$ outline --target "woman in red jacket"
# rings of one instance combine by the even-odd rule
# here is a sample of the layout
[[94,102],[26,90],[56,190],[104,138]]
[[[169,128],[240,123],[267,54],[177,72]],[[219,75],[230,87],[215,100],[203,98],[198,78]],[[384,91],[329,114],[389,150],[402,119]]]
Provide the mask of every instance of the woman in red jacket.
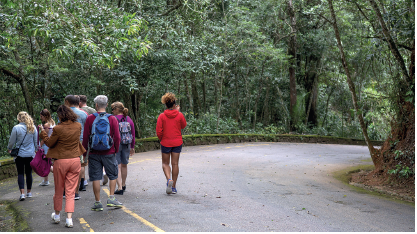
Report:
[[[161,114],[159,116],[157,121],[156,132],[161,144],[162,160],[162,167],[167,180],[166,194],[177,194],[176,185],[179,172],[178,162],[183,142],[182,138],[181,129],[185,128],[187,124],[183,114],[179,112],[180,108],[175,102],[176,100],[174,93],[167,93],[161,98],[161,102],[166,105],[167,109]],[[171,177],[170,159],[171,159],[172,171],[172,180]]]

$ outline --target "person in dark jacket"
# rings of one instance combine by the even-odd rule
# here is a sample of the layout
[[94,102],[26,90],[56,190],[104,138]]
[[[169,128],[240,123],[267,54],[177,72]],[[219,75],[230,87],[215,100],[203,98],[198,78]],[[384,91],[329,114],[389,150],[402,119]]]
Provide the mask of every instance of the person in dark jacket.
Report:
[[[184,116],[180,111],[180,106],[176,104],[176,99],[174,93],[167,93],[161,98],[161,102],[166,105],[167,110],[160,114],[157,121],[156,132],[161,144],[162,160],[162,167],[167,180],[166,194],[177,194],[176,184],[179,172],[179,160],[180,154],[182,147],[183,142],[182,137],[181,130],[185,128],[187,124]],[[172,166],[172,178],[171,174],[170,161]]]

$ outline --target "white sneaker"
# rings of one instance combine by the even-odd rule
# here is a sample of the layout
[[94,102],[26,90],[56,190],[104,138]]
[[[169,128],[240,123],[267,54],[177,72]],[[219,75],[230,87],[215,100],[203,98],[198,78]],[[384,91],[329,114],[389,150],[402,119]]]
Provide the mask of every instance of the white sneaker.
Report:
[[30,192],[26,194],[26,197],[31,198],[32,198],[32,193]]
[[67,217],[65,227],[72,228],[73,228],[73,224],[72,219],[68,219]]
[[41,186],[49,186],[50,185],[49,181],[45,181],[47,182],[43,181],[38,185]]
[[88,186],[88,181],[86,180],[84,180],[84,186]]
[[55,223],[57,224],[60,223],[60,217],[59,215],[56,219],[55,215],[55,211],[53,214],[52,212],[51,218],[54,222]]
[[21,201],[25,200],[25,195],[23,194],[21,194],[19,200]]

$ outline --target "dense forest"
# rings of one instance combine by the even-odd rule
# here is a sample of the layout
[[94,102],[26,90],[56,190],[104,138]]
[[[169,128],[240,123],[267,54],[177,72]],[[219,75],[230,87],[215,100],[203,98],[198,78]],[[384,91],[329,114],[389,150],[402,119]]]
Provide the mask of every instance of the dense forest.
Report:
[[[12,127],[17,123],[16,116],[19,111],[28,111],[39,124],[39,113],[44,108],[55,111],[67,94],[87,94],[89,106],[93,106],[93,98],[100,94],[108,95],[111,103],[115,101],[123,102],[135,124],[138,139],[154,136],[157,117],[164,109],[160,98],[166,92],[174,92],[189,124],[183,134],[240,133],[282,134],[287,133],[312,134],[365,139],[378,173],[384,172],[404,178],[414,178],[414,129],[415,81],[414,76],[415,20],[415,2],[409,0],[190,0],[0,0],[0,127],[2,154],[6,154],[6,146]],[[387,140],[382,149],[375,149],[369,140]]]

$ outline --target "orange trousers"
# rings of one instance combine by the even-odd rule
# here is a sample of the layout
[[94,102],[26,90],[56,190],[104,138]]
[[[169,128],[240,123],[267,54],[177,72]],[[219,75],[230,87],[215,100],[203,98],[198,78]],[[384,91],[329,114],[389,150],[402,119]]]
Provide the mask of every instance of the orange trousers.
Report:
[[54,211],[62,211],[63,193],[65,188],[66,203],[65,206],[65,212],[74,212],[74,201],[77,184],[79,175],[81,168],[80,157],[68,159],[60,159],[55,161],[53,167],[54,178],[55,188],[55,193],[53,198],[54,202]]

